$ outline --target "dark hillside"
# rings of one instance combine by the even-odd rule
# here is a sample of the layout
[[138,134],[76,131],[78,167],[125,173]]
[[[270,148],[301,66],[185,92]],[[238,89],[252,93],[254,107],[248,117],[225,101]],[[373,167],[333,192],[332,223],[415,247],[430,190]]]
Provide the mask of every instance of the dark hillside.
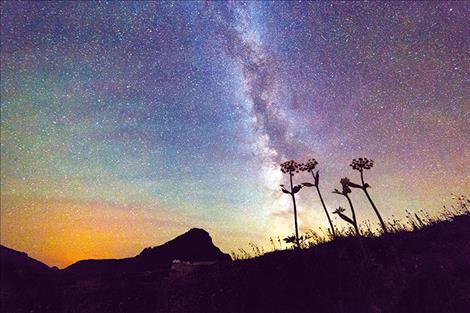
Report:
[[57,309],[57,304],[54,298],[56,291],[57,281],[59,269],[54,269],[30,257],[25,253],[16,251],[12,249],[0,245],[0,268],[1,292],[0,296],[1,306],[1,312],[30,312],[33,302],[35,307],[43,312],[55,312]]
[[[294,250],[274,252],[258,258],[238,262],[222,281],[230,282],[230,287],[222,287],[217,298],[224,299],[234,293],[242,305],[251,308],[250,312],[383,312],[469,312],[470,302],[470,216],[457,216],[451,221],[439,222],[412,232],[403,232],[375,238],[363,238],[364,254],[357,239],[352,237],[338,239],[301,252],[299,257]],[[222,311],[232,311],[225,307],[226,303],[221,300]],[[235,312],[243,312],[240,306]]]
[[193,228],[187,232],[159,246],[145,248],[138,256],[122,259],[82,260],[75,263],[64,269],[64,272],[83,278],[90,277],[128,274],[133,274],[142,273],[147,271],[158,272],[168,272],[172,261],[176,259],[183,261],[212,261],[231,260],[230,256],[224,253],[217,247],[213,243],[209,233],[202,229]]
[[[82,261],[59,273],[57,279],[48,279],[50,273],[58,274],[44,265],[35,268],[41,280],[36,279],[25,289],[16,288],[14,294],[5,292],[8,281],[2,277],[2,312],[82,312],[86,313],[119,312],[189,312],[193,313],[222,312],[401,312],[469,312],[470,302],[470,215],[461,215],[445,221],[435,222],[410,232],[402,231],[379,237],[362,238],[362,243],[355,237],[343,237],[300,251],[289,250],[275,251],[256,258],[232,262],[213,245],[208,234],[202,230],[191,231],[159,247],[146,249],[136,257],[122,260]],[[149,270],[150,260],[160,260],[164,259],[187,258],[194,261],[207,260],[209,255],[216,256],[211,260],[228,260],[212,264],[184,263],[178,268],[154,270]],[[192,247],[186,252],[188,233]],[[145,270],[138,270],[138,264],[143,264]],[[89,273],[85,275],[71,275],[70,273]],[[20,286],[24,281],[19,279],[16,285]],[[44,291],[55,297],[46,297]],[[2,275],[4,261],[2,252]],[[199,252],[196,245],[201,244]]]

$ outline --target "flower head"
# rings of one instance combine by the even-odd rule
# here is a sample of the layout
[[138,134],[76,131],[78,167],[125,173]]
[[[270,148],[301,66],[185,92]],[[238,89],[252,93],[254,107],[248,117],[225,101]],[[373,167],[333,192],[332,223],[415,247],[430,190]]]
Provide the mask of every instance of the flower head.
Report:
[[343,187],[344,188],[345,186],[349,186],[350,180],[350,179],[346,177],[341,179],[340,178],[340,183]]
[[365,169],[367,170],[372,168],[374,164],[374,161],[370,159],[366,158],[359,158],[357,159],[353,159],[350,165],[354,170],[356,170],[361,171]]
[[287,236],[287,237],[283,239],[286,243],[294,243],[296,242],[296,238],[295,235],[290,235],[292,236]]
[[338,210],[337,208],[334,212],[333,210],[333,214],[338,214],[346,211],[345,210],[345,209],[340,206],[339,205]]
[[345,177],[340,180],[340,184],[342,185],[342,194],[345,195],[352,192],[350,186],[351,182],[350,182],[349,178]]
[[298,161],[292,160],[288,160],[290,161],[285,161],[285,162],[281,164],[281,171],[284,173],[289,173],[290,175],[294,175],[294,173],[298,173],[302,170],[303,166],[303,164],[296,162]]
[[312,159],[308,159],[306,163],[302,164],[301,170],[304,171],[312,172],[318,163],[314,158],[310,158]]

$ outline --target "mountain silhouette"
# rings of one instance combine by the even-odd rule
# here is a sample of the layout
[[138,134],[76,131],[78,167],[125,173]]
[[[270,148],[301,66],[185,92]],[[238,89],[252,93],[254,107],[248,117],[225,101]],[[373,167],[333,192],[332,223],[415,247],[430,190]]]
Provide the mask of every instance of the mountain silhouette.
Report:
[[0,253],[1,267],[2,279],[20,272],[24,275],[30,272],[36,274],[49,274],[53,269],[43,263],[28,256],[26,253],[17,251],[13,249],[0,245]]
[[149,271],[156,271],[164,274],[170,269],[172,261],[176,259],[182,261],[196,262],[197,261],[228,261],[232,258],[223,252],[213,244],[212,239],[207,231],[197,228],[192,228],[187,232],[159,246],[145,248],[141,253],[134,257],[119,259],[83,260],[75,263],[64,269],[65,272],[76,274],[83,276],[94,275],[104,275],[120,273],[135,273]]
[[73,285],[82,282],[87,282],[89,288],[105,289],[109,291],[107,301],[113,302],[115,283],[129,280],[144,281],[149,279],[153,281],[159,281],[170,272],[172,261],[176,259],[182,261],[193,262],[206,261],[230,261],[231,257],[214,245],[208,232],[202,229],[192,228],[187,232],[159,246],[146,248],[136,256],[122,259],[83,260],[77,262],[62,270],[50,267],[45,264],[30,257],[25,253],[0,245],[1,285],[0,312],[32,312],[31,307],[36,308],[40,312],[58,312],[61,302],[56,300],[61,297],[65,301],[77,301]]
[[[28,307],[32,302],[38,307],[43,308],[47,306],[52,310],[54,306],[54,292],[59,272],[58,268],[51,268],[45,264],[30,257],[26,253],[17,251],[0,245],[0,277],[1,285],[0,312],[27,312]],[[28,295],[26,302],[24,295]]]
[[137,256],[141,258],[159,258],[164,256],[173,260],[177,259],[181,261],[188,261],[192,262],[197,261],[218,261],[231,260],[231,258],[228,254],[222,253],[220,249],[214,245],[210,236],[209,233],[202,229],[196,228],[192,228],[187,232],[160,246],[145,249]]

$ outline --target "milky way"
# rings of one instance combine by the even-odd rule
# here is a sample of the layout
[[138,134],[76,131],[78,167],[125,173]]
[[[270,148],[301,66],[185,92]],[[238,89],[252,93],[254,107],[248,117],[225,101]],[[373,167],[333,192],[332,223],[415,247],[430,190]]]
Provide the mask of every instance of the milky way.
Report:
[[[404,217],[405,210],[439,212],[451,192],[459,194],[470,191],[470,5],[466,2],[374,2],[370,3],[310,2],[30,2],[1,2],[1,243],[26,252],[53,265],[63,266],[82,258],[122,257],[136,254],[145,246],[156,245],[194,226],[208,229],[217,244],[229,252],[252,241],[264,246],[271,236],[284,236],[293,232],[293,218],[289,200],[278,188],[285,181],[278,164],[287,159],[317,158],[321,175],[321,186],[331,212],[344,200],[330,193],[342,177],[358,178],[348,165],[352,158],[363,156],[375,159],[375,167],[366,173],[371,192],[385,218]],[[318,199],[308,190],[302,190],[299,200],[301,230],[328,226]],[[360,219],[377,223],[368,204],[359,193],[353,195]],[[308,181],[307,174],[295,179]]]

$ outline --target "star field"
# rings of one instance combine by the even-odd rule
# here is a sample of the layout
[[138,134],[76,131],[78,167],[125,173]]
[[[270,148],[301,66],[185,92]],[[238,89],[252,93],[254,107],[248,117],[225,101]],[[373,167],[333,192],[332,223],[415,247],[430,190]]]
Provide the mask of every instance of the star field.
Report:
[[[82,258],[122,257],[137,254],[142,248],[164,242],[191,227],[205,227],[223,250],[229,251],[253,241],[263,245],[272,236],[284,236],[293,232],[291,201],[280,192],[279,184],[285,183],[279,165],[283,160],[316,158],[321,176],[320,184],[331,212],[344,200],[329,192],[338,186],[340,177],[358,178],[348,166],[353,158],[365,156],[375,160],[375,167],[365,174],[373,196],[385,219],[423,208],[437,214],[451,192],[458,194],[470,191],[470,5],[466,2],[374,2],[370,3],[308,2],[101,2],[1,2],[1,242],[53,265],[65,266]],[[316,195],[302,190],[299,201],[300,230],[328,226]],[[375,221],[373,212],[358,191],[351,196],[358,205],[358,219]]]

